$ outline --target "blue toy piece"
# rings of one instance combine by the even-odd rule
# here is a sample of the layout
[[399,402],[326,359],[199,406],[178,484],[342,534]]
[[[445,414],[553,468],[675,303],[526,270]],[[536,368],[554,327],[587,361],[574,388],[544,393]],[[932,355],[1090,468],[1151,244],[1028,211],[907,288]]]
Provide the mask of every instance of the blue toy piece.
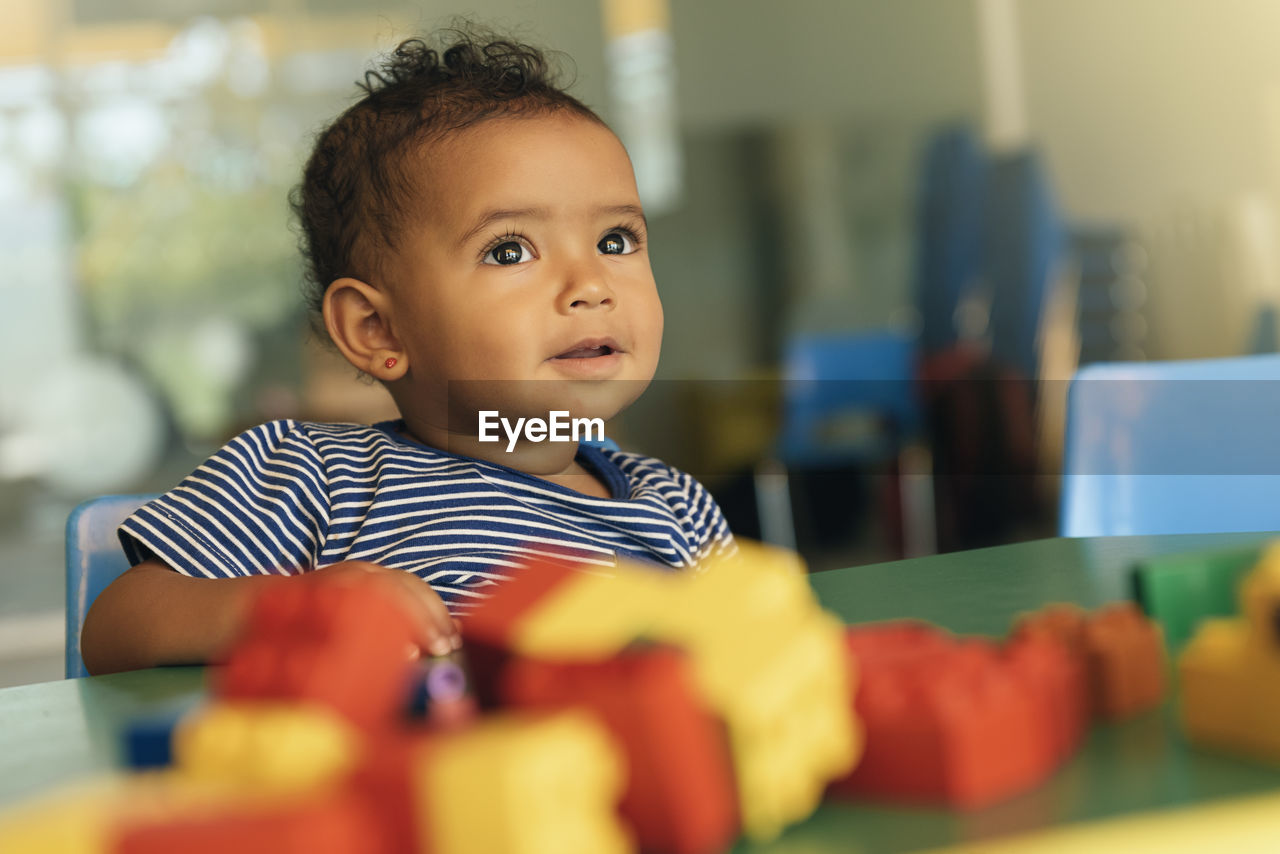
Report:
[[1088,366],[1076,373],[1069,390],[1060,525],[1063,537],[1280,531],[1280,354],[1226,359],[1138,363],[1107,363]]
[[158,496],[152,495],[107,495],[88,500],[76,507],[69,516],[66,528],[66,608],[65,676],[71,678],[88,675],[80,653],[81,630],[88,609],[101,591],[126,570],[129,566],[116,533],[119,524],[143,504]]

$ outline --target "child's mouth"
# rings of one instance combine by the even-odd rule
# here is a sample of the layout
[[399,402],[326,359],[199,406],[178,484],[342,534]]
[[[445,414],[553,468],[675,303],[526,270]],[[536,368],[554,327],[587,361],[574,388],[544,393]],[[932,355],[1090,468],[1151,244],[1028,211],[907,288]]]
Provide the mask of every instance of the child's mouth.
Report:
[[553,357],[557,359],[585,359],[611,355],[615,349],[607,345],[599,345],[601,346],[576,348]]
[[574,343],[566,350],[552,357],[557,360],[580,359],[590,359],[610,356],[620,351],[615,339],[604,337],[597,338],[584,338]]

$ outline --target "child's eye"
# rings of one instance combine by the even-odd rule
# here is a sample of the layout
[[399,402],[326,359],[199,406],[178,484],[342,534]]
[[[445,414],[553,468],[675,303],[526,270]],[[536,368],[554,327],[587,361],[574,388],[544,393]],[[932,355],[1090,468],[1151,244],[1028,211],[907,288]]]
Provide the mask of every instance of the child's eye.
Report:
[[611,255],[621,255],[630,254],[636,251],[636,241],[632,236],[620,231],[614,231],[603,237],[596,246],[602,254]]
[[528,252],[522,244],[517,241],[506,241],[487,251],[483,258],[483,263],[501,265],[513,265],[521,263],[527,260]]

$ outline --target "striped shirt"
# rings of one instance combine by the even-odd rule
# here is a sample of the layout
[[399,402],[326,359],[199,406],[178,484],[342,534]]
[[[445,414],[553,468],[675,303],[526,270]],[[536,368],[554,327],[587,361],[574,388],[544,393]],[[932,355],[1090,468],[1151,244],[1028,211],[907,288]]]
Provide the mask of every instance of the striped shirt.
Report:
[[613,566],[618,556],[682,569],[723,551],[736,550],[726,523],[713,498],[694,478],[650,457],[580,446],[576,460],[608,486],[611,498],[591,497],[502,465],[446,453],[402,437],[402,421],[369,426],[277,420],[255,427],[233,439],[170,492],[141,508],[121,525],[120,538],[132,564],[154,557],[186,575],[211,578],[271,574],[293,574],[348,560],[367,561],[412,572],[430,583],[455,615],[461,615],[518,566],[523,556],[574,549],[586,564]]

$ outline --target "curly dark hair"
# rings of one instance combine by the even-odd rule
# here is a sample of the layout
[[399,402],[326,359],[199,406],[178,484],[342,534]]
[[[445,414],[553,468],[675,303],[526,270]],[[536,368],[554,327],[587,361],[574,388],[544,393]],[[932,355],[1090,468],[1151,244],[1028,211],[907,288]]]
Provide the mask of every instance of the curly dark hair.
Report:
[[358,84],[365,95],[320,133],[299,185],[290,193],[290,203],[300,227],[300,248],[305,263],[304,294],[318,332],[324,337],[321,307],[329,283],[348,276],[371,282],[380,275],[379,255],[395,250],[404,227],[421,209],[422,187],[406,163],[425,145],[447,134],[491,118],[565,111],[604,124],[593,111],[557,84],[557,73],[543,50],[466,27],[443,32],[439,49],[418,38],[404,41]]

